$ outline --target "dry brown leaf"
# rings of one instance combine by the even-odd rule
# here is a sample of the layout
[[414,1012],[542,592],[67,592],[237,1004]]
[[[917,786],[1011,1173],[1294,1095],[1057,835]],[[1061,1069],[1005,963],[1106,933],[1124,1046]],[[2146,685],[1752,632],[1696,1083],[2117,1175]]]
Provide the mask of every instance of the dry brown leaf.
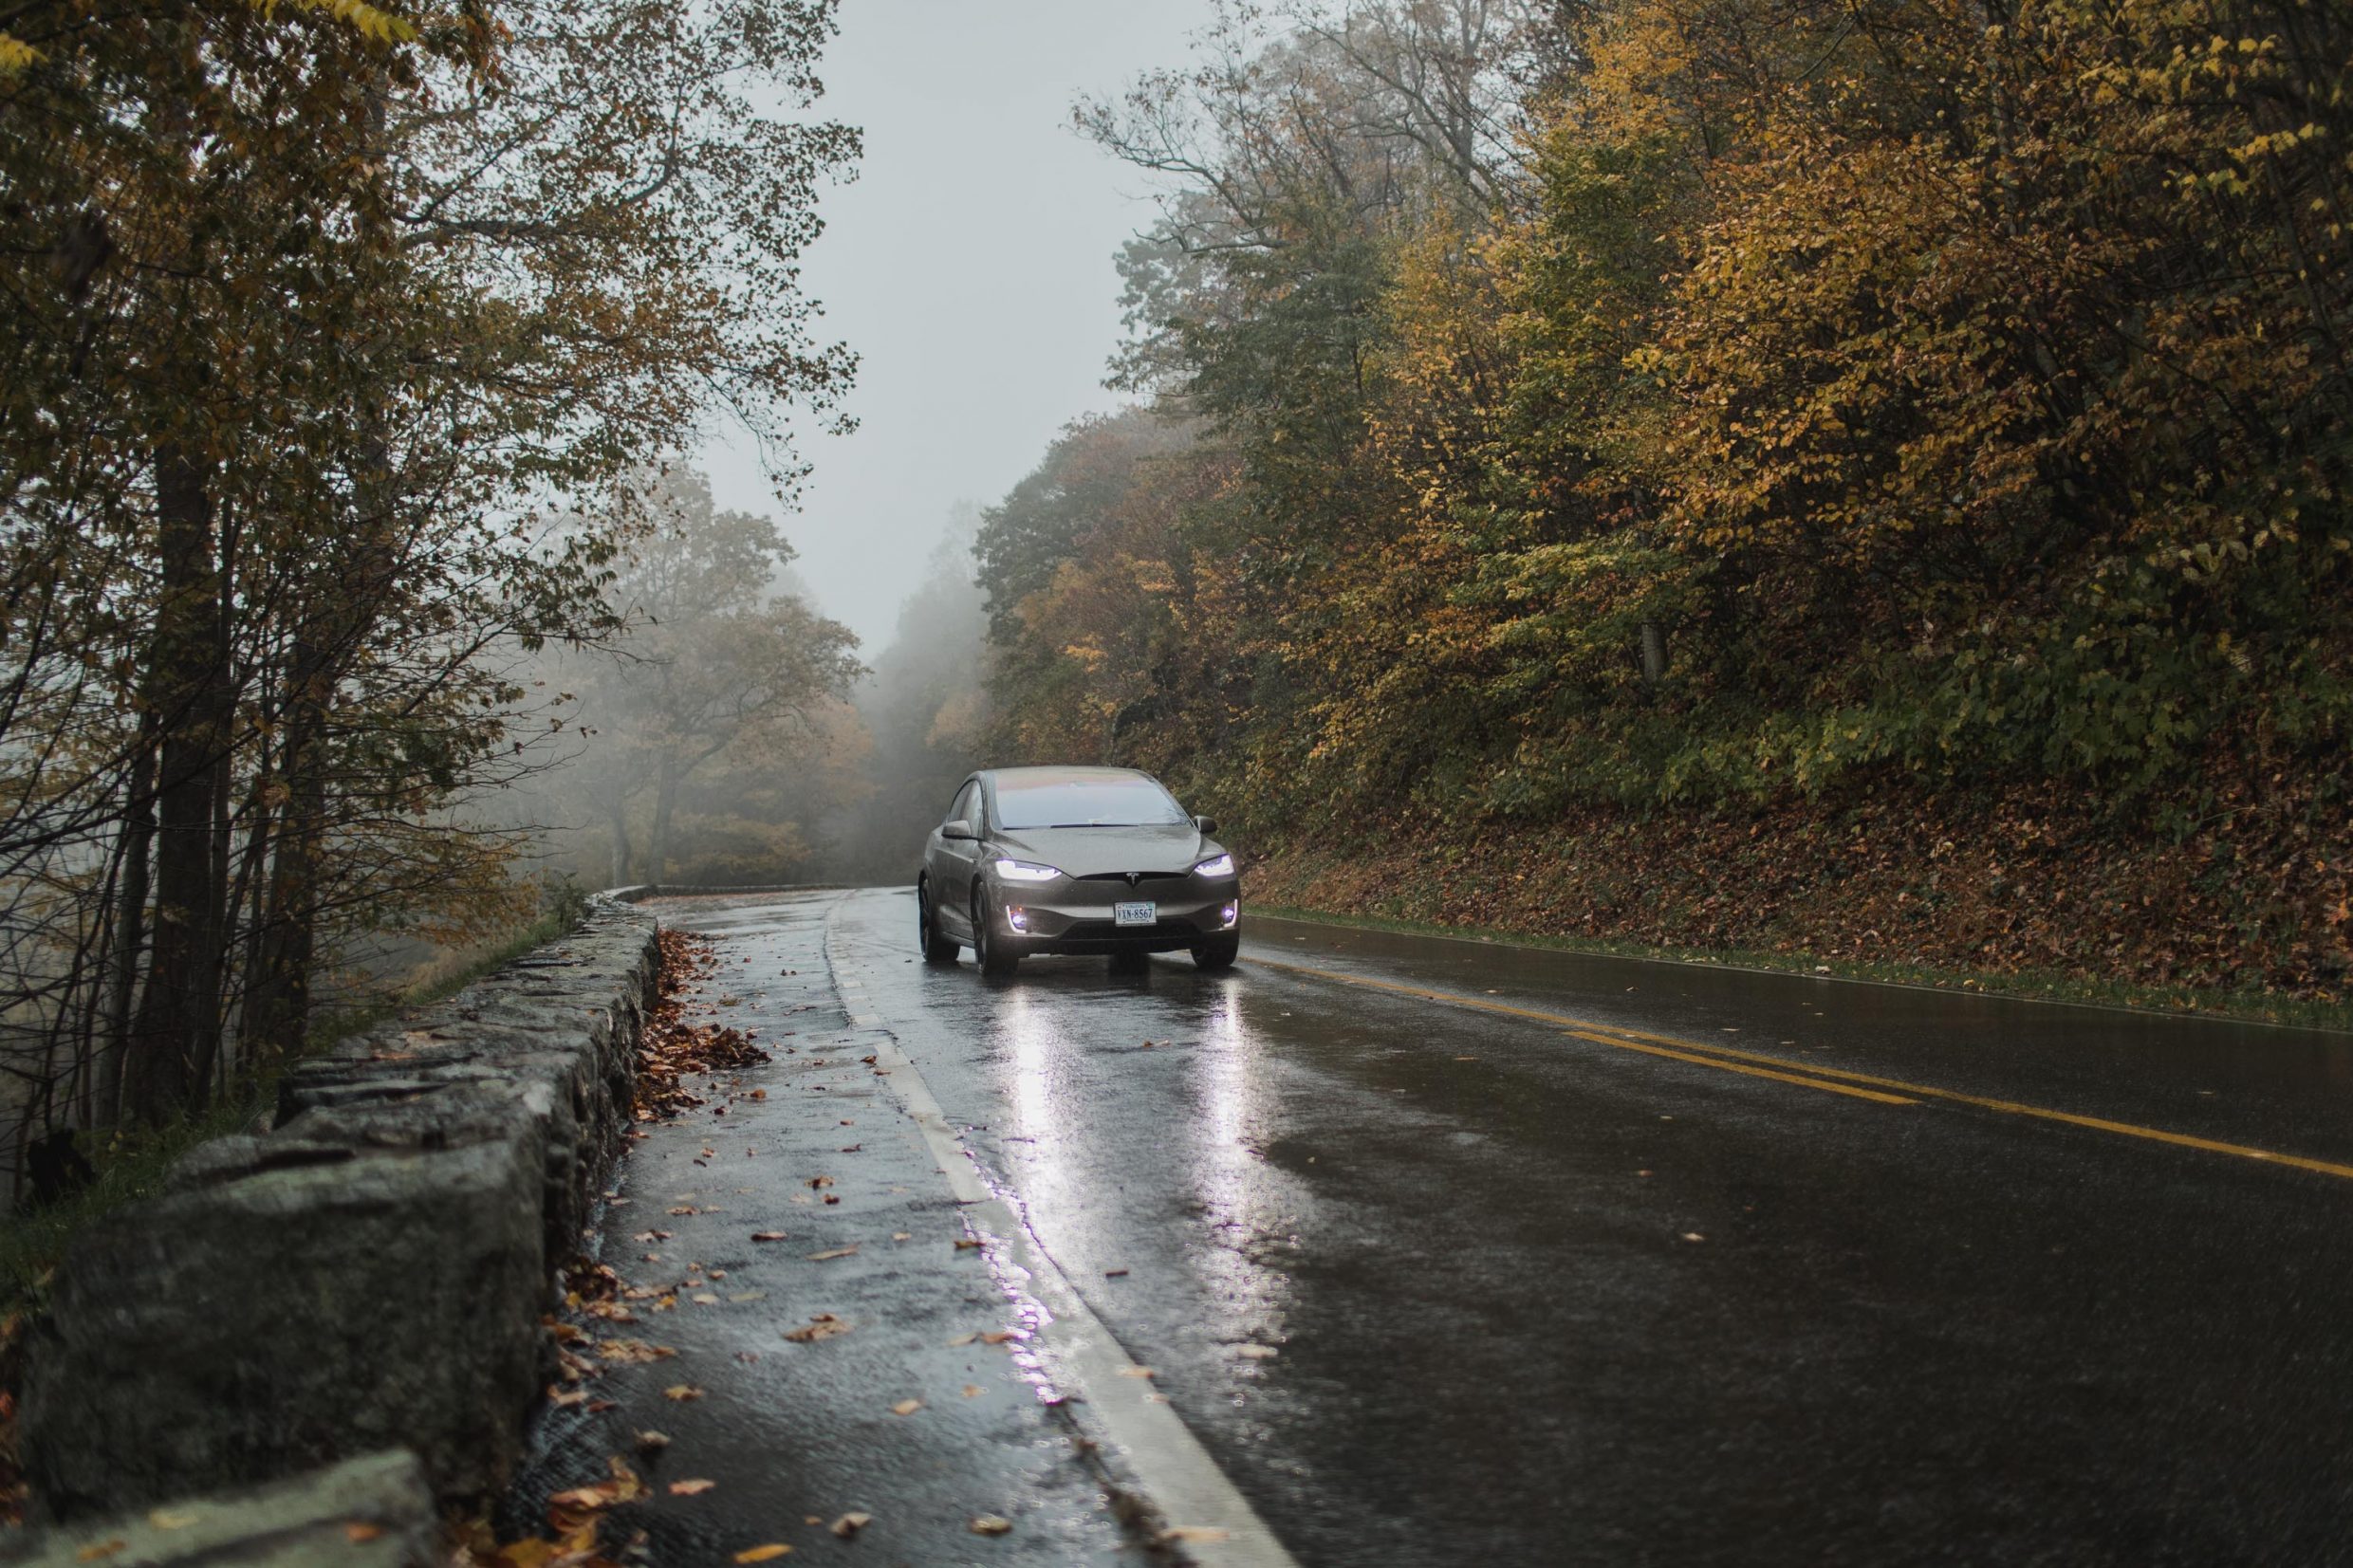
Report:
[[840,1539],[848,1540],[872,1522],[872,1515],[863,1512],[853,1511],[844,1513],[828,1526],[830,1532]]
[[985,1392],[979,1385],[966,1384],[960,1391],[963,1397],[968,1398],[977,1397]]
[[714,1294],[706,1292],[693,1294],[690,1300],[698,1304],[710,1305],[718,1303],[718,1297]]
[[974,1517],[969,1523],[968,1528],[973,1533],[988,1536],[999,1536],[1009,1533],[1013,1527],[1012,1522],[1001,1516],[985,1514]]
[[1118,1374],[1123,1377],[1148,1379],[1157,1376],[1156,1370],[1147,1366],[1131,1365],[1119,1369]]
[[901,1242],[912,1239],[909,1232],[894,1232],[891,1238],[894,1242]]
[[826,1174],[821,1174],[806,1181],[806,1185],[814,1190],[819,1190],[835,1186],[834,1178]]
[[732,1561],[737,1564],[753,1564],[772,1560],[789,1554],[793,1550],[789,1545],[781,1543],[769,1543],[741,1550],[733,1555]]
[[668,1484],[667,1490],[672,1496],[695,1496],[713,1488],[715,1482],[708,1479],[695,1478],[678,1480]]
[[669,1387],[663,1391],[666,1398],[677,1402],[689,1402],[701,1399],[705,1396],[705,1391],[696,1386],[681,1384]]
[[860,1248],[857,1243],[843,1247],[826,1250],[807,1255],[808,1261],[830,1261],[854,1256]]
[[655,1429],[639,1431],[635,1441],[637,1448],[641,1452],[654,1453],[665,1448],[672,1444],[672,1439],[666,1434]]
[[1238,1354],[1244,1357],[1255,1359],[1272,1358],[1280,1354],[1276,1347],[1253,1343],[1238,1346]]
[[750,1239],[756,1243],[768,1243],[787,1240],[787,1233],[781,1231],[762,1231],[752,1233]]
[[120,1539],[114,1539],[102,1542],[95,1542],[84,1546],[76,1553],[76,1560],[84,1562],[103,1560],[126,1549],[128,1542]]
[[991,1345],[1000,1345],[1020,1337],[1016,1330],[997,1330],[981,1333],[978,1337],[980,1342]]
[[922,1399],[910,1397],[895,1403],[891,1408],[895,1414],[902,1416],[910,1415],[924,1408]]
[[344,1529],[346,1540],[355,1544],[361,1543],[380,1538],[383,1532],[382,1526],[369,1522],[354,1521],[346,1523]]
[[810,1343],[850,1332],[851,1324],[830,1314],[815,1315],[808,1323],[786,1332],[784,1337],[790,1342]]
[[625,1338],[602,1342],[596,1347],[600,1359],[621,1364],[646,1364],[674,1357],[678,1354],[675,1348],[653,1344],[639,1339]]
[[984,1245],[979,1239],[971,1237],[959,1237],[954,1242],[954,1249],[959,1250],[980,1248]]

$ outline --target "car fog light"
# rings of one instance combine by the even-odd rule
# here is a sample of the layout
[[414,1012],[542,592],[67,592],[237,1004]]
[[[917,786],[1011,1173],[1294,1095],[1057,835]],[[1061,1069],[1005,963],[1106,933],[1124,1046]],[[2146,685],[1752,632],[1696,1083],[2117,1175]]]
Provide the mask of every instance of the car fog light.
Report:
[[1018,906],[1008,906],[1006,913],[1008,923],[1013,931],[1025,932],[1028,930],[1028,917],[1025,908]]
[[1221,911],[1221,922],[1224,927],[1230,928],[1237,924],[1239,909],[1238,901],[1225,903]]

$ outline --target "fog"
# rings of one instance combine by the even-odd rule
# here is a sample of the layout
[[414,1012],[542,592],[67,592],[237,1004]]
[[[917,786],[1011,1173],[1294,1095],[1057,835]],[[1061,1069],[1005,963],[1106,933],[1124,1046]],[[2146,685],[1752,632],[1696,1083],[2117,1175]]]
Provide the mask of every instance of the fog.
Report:
[[[845,403],[860,428],[845,436],[807,431],[800,453],[814,466],[799,512],[783,523],[816,606],[858,634],[870,663],[891,640],[902,603],[931,573],[931,556],[956,502],[991,503],[1021,478],[1065,421],[1123,401],[1100,384],[1120,330],[1113,252],[1151,216],[1139,176],[1070,130],[1070,106],[1081,94],[1114,92],[1139,71],[1184,62],[1189,32],[1210,20],[1206,0],[1033,0],[985,6],[940,0],[843,0],[841,35],[824,55],[822,112],[863,129],[866,146],[857,182],[829,192],[820,206],[828,230],[808,257],[805,283],[827,312],[823,327],[862,356],[856,388]],[[776,510],[754,452],[722,429],[696,457],[723,507]]]

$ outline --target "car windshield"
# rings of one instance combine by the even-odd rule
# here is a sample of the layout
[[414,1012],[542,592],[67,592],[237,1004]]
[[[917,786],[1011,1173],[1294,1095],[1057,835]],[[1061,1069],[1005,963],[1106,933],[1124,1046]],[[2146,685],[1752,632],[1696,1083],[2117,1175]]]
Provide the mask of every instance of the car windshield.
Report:
[[1158,784],[1148,780],[1092,777],[1050,778],[999,782],[996,788],[997,822],[1005,829],[1182,824],[1189,821],[1176,802]]

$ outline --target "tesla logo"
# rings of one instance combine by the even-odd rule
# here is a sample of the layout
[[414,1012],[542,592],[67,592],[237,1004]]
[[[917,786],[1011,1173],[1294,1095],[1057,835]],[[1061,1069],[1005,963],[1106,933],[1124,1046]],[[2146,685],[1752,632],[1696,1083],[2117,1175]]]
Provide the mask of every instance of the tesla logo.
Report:
[[1141,874],[1137,872],[1131,872],[1125,875],[1132,888],[1139,885]]

